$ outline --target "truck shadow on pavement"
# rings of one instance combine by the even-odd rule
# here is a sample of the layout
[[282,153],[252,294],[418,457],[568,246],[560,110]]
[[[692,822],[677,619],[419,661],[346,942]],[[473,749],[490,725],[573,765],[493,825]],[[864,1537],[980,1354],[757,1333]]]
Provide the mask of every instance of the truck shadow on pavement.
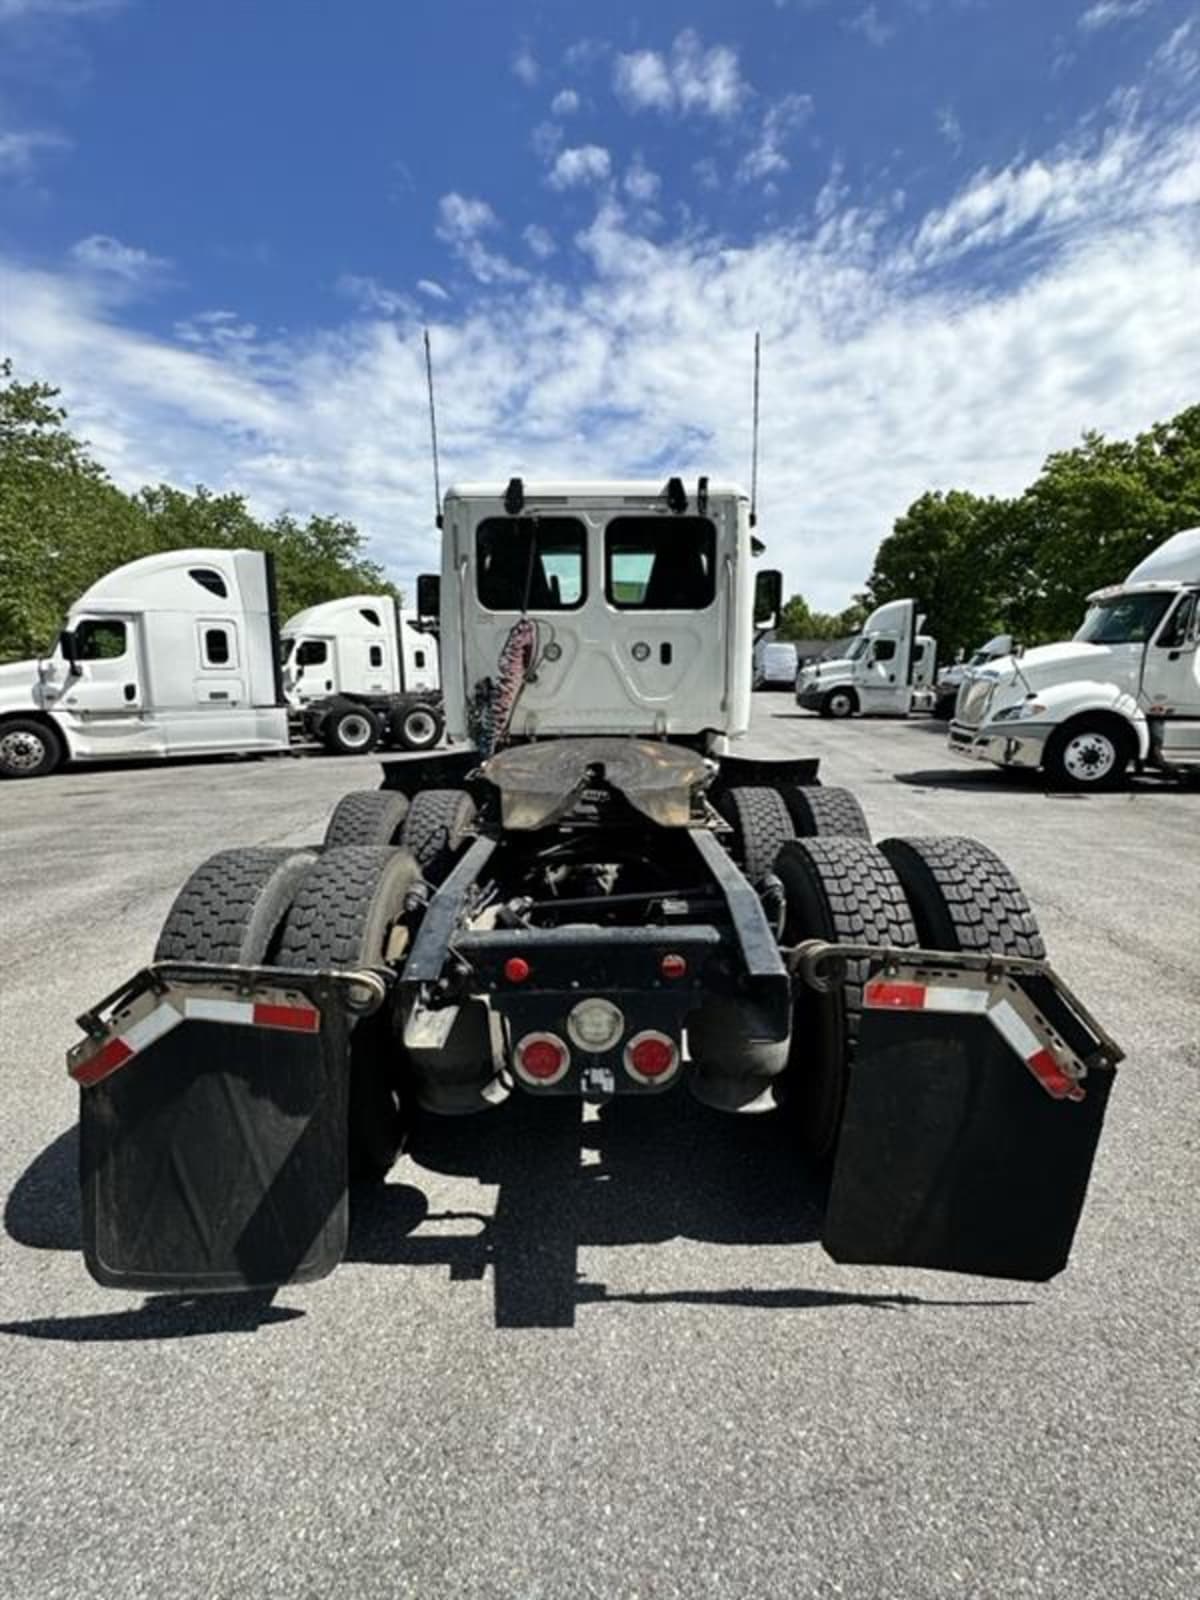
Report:
[[[572,1328],[580,1306],[681,1304],[806,1311],[852,1304],[893,1310],[905,1307],[1016,1304],[1023,1301],[935,1300],[904,1293],[869,1293],[784,1286],[616,1290],[581,1276],[578,1252],[589,1247],[646,1246],[681,1239],[716,1245],[809,1246],[820,1237],[825,1186],[805,1168],[782,1116],[733,1118],[703,1108],[682,1089],[659,1097],[610,1103],[585,1121],[579,1101],[514,1098],[494,1112],[463,1119],[419,1117],[409,1150],[386,1185],[354,1191],[346,1262],[445,1272],[451,1285],[481,1282],[491,1273],[495,1328]],[[275,1305],[271,1293],[212,1296],[155,1296],[130,1311],[0,1322],[0,1333],[73,1342],[156,1340],[255,1330],[302,1316],[302,1309]],[[77,1131],[70,1128],[30,1164],[9,1196],[4,1218],[9,1237],[28,1248],[77,1251],[80,1233]],[[488,1186],[491,1209],[434,1210],[423,1186],[444,1190],[446,1178]]]

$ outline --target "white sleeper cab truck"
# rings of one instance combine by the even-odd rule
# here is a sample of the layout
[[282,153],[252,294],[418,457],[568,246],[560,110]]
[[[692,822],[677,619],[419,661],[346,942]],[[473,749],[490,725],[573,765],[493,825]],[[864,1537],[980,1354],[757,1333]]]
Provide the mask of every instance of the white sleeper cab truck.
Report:
[[903,599],[883,605],[870,614],[844,657],[810,664],[799,671],[795,685],[797,704],[827,717],[844,718],[859,713],[871,715],[907,716],[913,710],[929,710],[933,704],[933,687],[936,658],[936,641],[919,631],[924,618],[917,615],[915,599]]
[[[148,962],[84,1016],[67,1068],[79,1086],[83,1253],[100,1283],[143,1293],[263,1289],[328,1274],[346,1251],[350,1182],[380,1183],[400,1154],[416,1114],[489,1116],[510,1097],[623,1105],[627,1118],[656,1096],[667,1116],[687,1092],[717,1113],[775,1117],[801,1171],[832,1171],[821,1239],[834,1260],[1045,1280],[1066,1265],[1121,1051],[1050,968],[1033,913],[1007,867],[985,846],[964,838],[889,838],[876,845],[853,795],[820,785],[815,760],[746,758],[732,752],[750,723],[752,630],[779,612],[780,574],[758,572],[747,496],[701,477],[698,482],[470,485],[445,497],[442,575],[420,581],[420,614],[438,617],[451,749],[384,762],[382,785],[346,795],[332,811],[321,847],[225,849],[198,865],[179,893]],[[493,1144],[442,1140],[455,1166],[497,1182]],[[554,1299],[578,1295],[575,1251],[554,1249]],[[493,1249],[498,1319],[515,1296],[506,1275],[522,1253]],[[528,1139],[559,1139],[569,1124],[544,1109],[523,1124]],[[610,1206],[583,1208],[585,1228],[597,1213],[609,1239],[620,1186],[606,1185]],[[512,1205],[537,1226],[537,1206],[515,1198]]]
[[992,638],[965,660],[961,659],[937,672],[935,684],[934,717],[948,722],[953,716],[960,687],[971,674],[993,661],[1013,653],[1014,641],[1011,635],[1003,634]]
[[284,690],[304,731],[338,754],[364,754],[379,744],[412,750],[433,748],[443,732],[436,627],[412,612],[403,611],[392,596],[367,594],[334,599],[303,610],[286,621],[282,630]]
[[262,551],[186,549],[152,555],[124,565],[96,582],[72,607],[56,645],[46,658],[0,666],[0,777],[32,777],[47,774],[63,762],[283,751],[289,748],[288,713],[281,683],[272,558]]
[[1176,776],[1200,773],[1200,528],[1175,534],[1138,564],[1121,584],[1090,594],[1086,615],[1073,640],[1041,646],[997,661],[973,674],[961,687],[948,741],[955,752],[1002,766],[1042,770],[1053,784],[1085,790],[1115,785],[1130,766]]

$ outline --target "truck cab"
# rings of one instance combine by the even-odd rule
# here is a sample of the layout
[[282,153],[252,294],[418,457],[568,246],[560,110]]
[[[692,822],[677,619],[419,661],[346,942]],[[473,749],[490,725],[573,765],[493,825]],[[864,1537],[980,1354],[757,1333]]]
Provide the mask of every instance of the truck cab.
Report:
[[931,707],[936,658],[936,640],[920,632],[924,618],[917,615],[916,601],[910,598],[887,603],[869,614],[860,632],[842,658],[810,664],[801,670],[796,679],[796,698],[798,705],[827,717],[844,718],[857,713],[906,717],[912,710]]
[[344,597],[304,609],[287,620],[282,629],[283,678],[289,702],[298,709],[329,696],[343,694],[383,696],[407,692],[435,693],[439,686],[436,642],[420,628],[414,613],[402,611],[392,596],[367,594]]
[[278,635],[271,556],[254,550],[187,549],[155,554],[119,567],[91,586],[72,607],[56,643],[44,659],[0,666],[0,776],[44,776],[66,759],[84,761],[287,749],[287,721],[278,666]]
[[1122,583],[1091,593],[1083,622],[1072,639],[1004,657],[967,680],[960,690],[949,745],[958,754],[1004,766],[1041,770],[1055,783],[1078,789],[1102,788],[1116,783],[1132,763],[1175,776],[1200,770],[1200,528],[1177,533],[1137,565]]
[[[551,483],[468,484],[448,490],[444,503],[441,633],[447,724],[451,737],[489,751],[501,735],[512,741],[559,735],[638,735],[692,740],[715,752],[749,730],[751,699],[751,659],[756,608],[748,496],[734,485],[711,485],[703,478],[693,485],[634,482],[566,485]],[[757,592],[760,620],[778,610],[779,575],[762,573]]]

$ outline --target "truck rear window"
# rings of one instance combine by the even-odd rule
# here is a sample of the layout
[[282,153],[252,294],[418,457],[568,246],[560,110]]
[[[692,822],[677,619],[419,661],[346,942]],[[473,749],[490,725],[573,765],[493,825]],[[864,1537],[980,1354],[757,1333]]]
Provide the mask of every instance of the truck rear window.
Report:
[[715,527],[706,517],[675,516],[615,517],[605,530],[606,596],[610,605],[620,609],[670,610],[702,610],[711,605],[715,596]]
[[574,518],[554,517],[487,518],[476,529],[477,594],[481,605],[492,611],[549,611],[577,609],[586,599],[586,530],[584,524]]

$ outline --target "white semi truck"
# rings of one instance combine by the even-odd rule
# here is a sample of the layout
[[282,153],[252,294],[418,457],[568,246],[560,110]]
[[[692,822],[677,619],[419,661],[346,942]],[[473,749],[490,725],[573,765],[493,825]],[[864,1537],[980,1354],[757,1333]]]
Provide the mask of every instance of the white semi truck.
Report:
[[965,659],[960,659],[938,671],[936,676],[933,714],[938,720],[950,721],[953,716],[959,689],[968,676],[992,661],[1011,654],[1015,645],[1011,634],[996,635]]
[[[1051,971],[1030,906],[1003,862],[971,839],[907,838],[874,843],[853,795],[819,785],[815,759],[742,757],[732,748],[750,726],[752,627],[779,612],[780,574],[755,571],[749,500],[732,484],[473,484],[445,496],[441,579],[421,579],[419,610],[439,618],[451,750],[385,763],[382,786],[346,795],[332,812],[321,848],[227,848],[196,867],[169,911],[151,961],[85,1014],[67,1066],[79,1087],[83,1250],[99,1282],[144,1293],[260,1289],[329,1273],[346,1250],[349,1180],[382,1181],[417,1114],[491,1116],[508,1097],[626,1104],[689,1093],[716,1112],[777,1117],[797,1156],[833,1170],[822,1239],[834,1259],[1044,1280],[1065,1266],[1121,1051]],[[524,1139],[567,1125],[528,1104]],[[500,1304],[506,1252],[493,1252]]]
[[1174,534],[1133,569],[1123,583],[1091,593],[1084,620],[1071,641],[1054,643],[1005,657],[973,673],[961,687],[949,736],[950,748],[961,755],[1007,767],[1039,769],[1056,785],[1085,790],[1113,786],[1131,765],[1174,776],[1200,773],[1200,528]]
[[[55,646],[44,659],[0,665],[0,777],[43,777],[68,760],[81,762],[164,757],[287,752],[298,716],[334,750],[357,754],[381,741],[425,749],[438,742],[442,728],[441,710],[431,693],[391,694],[380,703],[357,673],[371,658],[371,645],[363,644],[361,664],[349,646],[342,653],[336,624],[321,634],[339,667],[322,699],[288,698],[271,555],[254,550],[192,548],[159,553],[122,565],[92,585],[71,608]],[[366,597],[385,617],[390,597]],[[407,739],[405,723],[415,717],[415,738]]]
[[799,705],[827,717],[844,718],[857,713],[906,717],[911,711],[932,709],[937,641],[919,631],[925,619],[917,614],[915,598],[889,602],[871,613],[843,658],[813,663],[801,669],[796,678],[796,700]]

